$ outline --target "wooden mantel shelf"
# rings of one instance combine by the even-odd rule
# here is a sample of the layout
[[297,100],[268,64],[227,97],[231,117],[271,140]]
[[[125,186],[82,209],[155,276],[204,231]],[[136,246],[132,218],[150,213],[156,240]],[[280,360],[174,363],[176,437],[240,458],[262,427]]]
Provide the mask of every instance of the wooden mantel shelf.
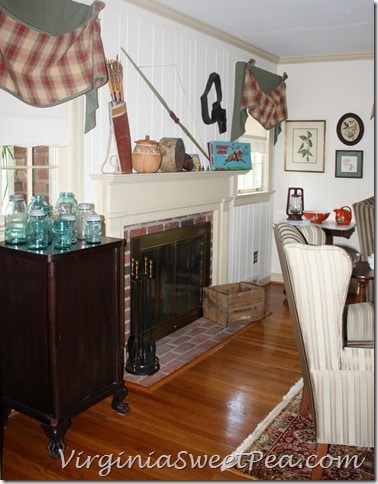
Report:
[[90,176],[96,182],[96,211],[105,217],[106,229],[106,235],[113,237],[123,237],[125,226],[213,211],[213,283],[222,283],[226,280],[227,274],[226,264],[228,251],[228,223],[230,208],[234,201],[236,188],[235,177],[244,171],[207,171],[205,172],[172,172],[141,174],[94,174]]
[[94,174],[90,177],[95,180],[107,180],[107,182],[124,184],[135,183],[146,183],[166,181],[171,181],[169,182],[177,181],[181,182],[190,181],[201,179],[229,179],[234,176],[246,173],[246,171],[238,170],[210,171],[174,172],[139,173],[126,174],[106,173]]
[[[212,211],[218,208],[220,204],[229,203],[235,198],[235,187],[234,178],[241,171],[207,171],[205,172],[179,172],[136,174],[95,174],[90,177],[97,183],[97,193],[96,207],[105,217],[107,221],[122,219],[122,226],[137,223],[142,223],[154,220],[197,213],[204,211]],[[112,230],[111,236],[122,236],[121,232],[116,233]]]

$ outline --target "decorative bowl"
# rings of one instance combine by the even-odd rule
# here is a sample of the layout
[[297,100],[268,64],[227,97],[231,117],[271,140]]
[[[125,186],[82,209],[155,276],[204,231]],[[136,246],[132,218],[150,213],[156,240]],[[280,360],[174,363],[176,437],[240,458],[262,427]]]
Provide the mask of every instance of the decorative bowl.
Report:
[[310,220],[311,223],[316,224],[320,224],[328,218],[331,212],[306,211],[304,211],[303,214],[306,218]]

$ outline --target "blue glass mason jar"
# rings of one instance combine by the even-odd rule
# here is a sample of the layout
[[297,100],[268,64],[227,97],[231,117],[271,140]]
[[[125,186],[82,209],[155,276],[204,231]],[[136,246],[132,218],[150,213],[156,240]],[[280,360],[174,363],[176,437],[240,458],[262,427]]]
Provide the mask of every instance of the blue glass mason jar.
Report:
[[55,206],[55,219],[59,218],[63,214],[72,214],[76,215],[77,207],[77,202],[75,198],[74,193],[70,192],[61,192]]
[[71,244],[76,244],[76,243],[78,239],[78,229],[76,216],[73,214],[62,214],[61,216],[61,220],[66,220],[68,223],[70,233],[71,237]]
[[41,209],[44,211],[47,221],[49,232],[49,237],[48,235],[49,242],[47,243],[51,244],[52,242],[52,213],[51,208],[44,195],[33,195],[28,207],[28,212],[29,214],[31,210],[37,209]]
[[5,243],[14,245],[25,244],[27,241],[26,233],[27,215],[27,209],[23,194],[16,194],[11,196],[10,194],[5,216]]
[[69,221],[62,218],[54,220],[53,226],[53,244],[55,249],[63,250],[67,250],[71,248],[71,231],[69,225]]
[[38,250],[42,250],[46,249],[48,245],[48,241],[49,231],[48,222],[43,209],[32,209],[29,214],[26,227],[27,245],[29,249]]

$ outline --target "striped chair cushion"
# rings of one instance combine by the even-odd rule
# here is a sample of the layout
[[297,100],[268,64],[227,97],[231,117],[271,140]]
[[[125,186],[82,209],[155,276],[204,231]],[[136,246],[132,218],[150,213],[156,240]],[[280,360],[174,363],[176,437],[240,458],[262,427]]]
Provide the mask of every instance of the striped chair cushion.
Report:
[[374,347],[374,304],[370,302],[360,303],[346,305],[344,313],[345,343],[348,346],[360,346],[362,345],[370,347]]
[[324,231],[319,227],[315,225],[310,224],[308,225],[298,226],[298,230],[301,232],[305,239],[307,244],[312,245],[325,245],[326,243],[326,235]]

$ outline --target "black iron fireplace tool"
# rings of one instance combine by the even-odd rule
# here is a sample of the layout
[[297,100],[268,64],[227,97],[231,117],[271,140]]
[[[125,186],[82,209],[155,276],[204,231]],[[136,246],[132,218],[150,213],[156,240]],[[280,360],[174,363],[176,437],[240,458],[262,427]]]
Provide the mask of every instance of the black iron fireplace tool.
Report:
[[152,375],[160,369],[159,359],[156,355],[156,345],[152,338],[153,310],[153,260],[145,257],[143,272],[140,271],[140,260],[131,259],[131,304],[130,335],[127,345],[128,356],[125,368],[127,372],[137,375]]

